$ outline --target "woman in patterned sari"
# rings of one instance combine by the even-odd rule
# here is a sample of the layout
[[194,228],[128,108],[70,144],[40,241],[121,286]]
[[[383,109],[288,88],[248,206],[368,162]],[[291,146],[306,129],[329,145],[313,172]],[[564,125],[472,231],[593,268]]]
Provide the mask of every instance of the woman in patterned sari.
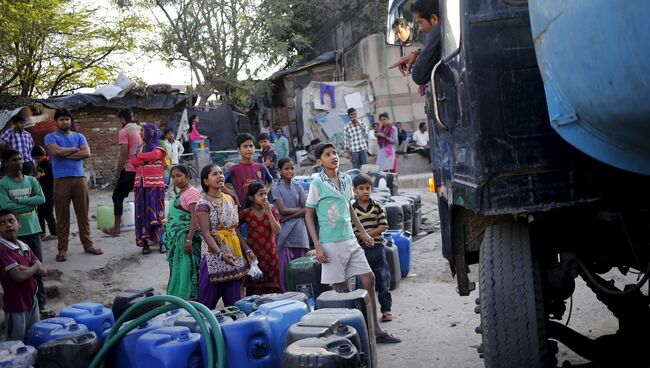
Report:
[[169,207],[169,214],[164,234],[163,241],[168,249],[167,258],[170,268],[170,276],[167,288],[167,294],[186,299],[198,299],[198,276],[201,257],[201,237],[198,228],[198,220],[194,212],[196,204],[201,198],[201,192],[190,184],[191,176],[188,168],[184,165],[177,165],[171,169],[171,179],[174,186],[179,192],[172,200]]
[[252,251],[242,239],[241,235],[237,229],[239,223],[238,208],[233,198],[222,192],[225,182],[224,173],[218,165],[208,165],[201,170],[201,184],[205,194],[197,204],[195,210],[203,237],[201,252],[201,262],[199,274],[199,302],[211,309],[215,308],[221,297],[225,306],[232,305],[241,298],[241,283],[248,271],[247,258],[250,263],[256,259]]
[[163,225],[165,218],[165,206],[164,202],[165,194],[164,169],[165,150],[159,144],[160,131],[155,124],[145,123],[142,129],[143,144],[137,149],[135,155],[129,160],[136,169],[136,175],[134,185],[135,209],[135,222],[136,244],[142,248],[142,254],[151,254],[150,245],[159,245],[161,253],[166,253],[166,248],[162,241],[163,233]]

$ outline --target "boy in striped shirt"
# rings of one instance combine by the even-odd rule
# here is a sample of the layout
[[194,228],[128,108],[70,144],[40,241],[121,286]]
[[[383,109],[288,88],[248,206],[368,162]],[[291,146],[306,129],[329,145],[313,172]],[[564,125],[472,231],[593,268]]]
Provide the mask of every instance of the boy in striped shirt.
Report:
[[[372,191],[372,184],[369,177],[363,175],[359,175],[354,178],[353,183],[354,192],[357,199],[352,205],[361,225],[369,235],[373,238],[374,242],[371,246],[359,242],[364,250],[366,258],[375,276],[375,288],[382,313],[381,322],[388,322],[393,320],[393,316],[391,312],[392,302],[391,294],[389,290],[390,278],[390,273],[382,233],[388,229],[388,225],[382,204],[370,198]],[[354,226],[355,235],[359,237],[360,233],[358,229]]]

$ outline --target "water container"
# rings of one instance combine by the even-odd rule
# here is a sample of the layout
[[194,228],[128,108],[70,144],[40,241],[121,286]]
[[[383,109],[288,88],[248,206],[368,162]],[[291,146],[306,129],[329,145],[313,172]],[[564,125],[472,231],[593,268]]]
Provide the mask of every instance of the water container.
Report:
[[271,354],[271,349],[273,345],[271,328],[268,320],[262,316],[253,316],[239,319],[231,323],[225,324],[221,327],[224,337],[226,346],[227,362],[227,368],[234,368],[251,367],[260,368],[271,368],[275,367],[273,358]]
[[[114,208],[113,204],[101,204],[97,206],[96,211],[97,225],[99,229],[113,227],[115,222],[114,213]],[[130,201],[124,203],[121,228],[123,230],[133,230],[135,226],[135,209],[134,202]]]
[[412,240],[411,235],[408,231],[404,232],[396,230],[387,230],[384,234],[385,239],[391,238],[395,244],[398,250],[399,254],[400,265],[401,273],[402,277],[407,277],[410,270],[412,254]]
[[399,195],[402,196],[407,197],[412,199],[414,204],[413,224],[412,231],[412,235],[415,236],[419,234],[420,226],[422,222],[422,206],[421,197],[420,193],[414,192],[400,192]]
[[374,192],[371,194],[371,198],[383,204],[388,201],[390,200],[390,195],[389,193],[381,192]]
[[[207,361],[207,351],[205,343],[205,339],[203,333],[194,317],[190,313],[183,309],[176,318],[173,326],[179,326],[188,328],[192,333],[197,333],[201,334],[201,352],[204,363]],[[220,326],[233,322],[232,318],[223,314],[217,310],[213,310],[212,313],[215,317]],[[203,318],[205,322],[209,330],[210,326],[207,319]]]
[[296,176],[293,178],[293,182],[300,184],[303,188],[306,194],[309,190],[309,187],[313,179],[311,176]]
[[376,343],[373,336],[372,341],[368,335],[368,331],[363,313],[359,309],[341,308],[324,308],[312,312],[304,316],[300,321],[310,325],[319,326],[336,324],[340,324],[352,327],[355,329],[359,337],[361,349],[359,349],[363,354],[365,366],[369,368],[376,367],[376,354],[374,362],[372,359],[372,353],[376,348]]
[[[148,288],[144,289],[128,289],[123,291],[116,296],[113,302],[112,309],[115,319],[119,319],[122,314],[130,307],[148,297],[159,295],[161,294],[152,288]],[[129,318],[129,320],[134,319],[142,315],[151,310],[164,305],[164,302],[160,301],[155,303],[151,303],[144,306],[140,306]]]
[[413,226],[414,202],[411,198],[400,196],[392,196],[391,201],[402,205],[403,214],[404,218],[404,225],[403,230],[410,232]]
[[113,312],[102,304],[89,302],[74,304],[64,308],[59,315],[62,317],[66,317],[73,318],[78,323],[86,325],[89,331],[94,331],[97,336],[101,336],[104,331],[112,327],[114,323],[114,319]]
[[176,326],[174,327],[164,327],[146,333],[137,340],[135,348],[134,361],[136,368],[196,368],[203,367],[203,360],[200,346],[201,334],[197,333],[193,333],[186,327]]
[[[172,327],[176,318],[179,313],[165,313],[145,322],[125,335],[113,349],[107,354],[107,359],[114,367],[125,368],[130,368],[135,367],[135,348],[137,340],[143,335],[151,331],[164,327]],[[110,330],[105,330],[102,336],[102,342],[108,338],[108,334]],[[131,320],[124,323],[120,328],[121,329],[129,325],[134,320]]]
[[286,274],[287,286],[289,290],[301,292],[305,294],[310,299],[315,299],[324,291],[332,289],[329,285],[321,283],[321,279],[322,265],[315,259],[317,258],[312,256],[310,257],[303,257],[295,259],[289,262],[286,268]]
[[89,331],[85,325],[76,323],[72,318],[62,317],[56,317],[54,318],[46,319],[32,325],[27,335],[26,340],[27,344],[37,348],[42,344],[53,339]]
[[261,297],[258,295],[251,295],[253,296],[248,296],[241,299],[234,303],[234,306],[238,308],[247,315],[248,315],[253,312],[256,308],[255,302]]
[[290,300],[294,300],[299,301],[307,305],[308,303],[308,297],[305,293],[299,292],[290,291],[285,293],[276,293],[264,294],[255,301],[254,310],[256,310],[262,305],[267,303],[271,303],[277,301]]
[[299,164],[307,158],[308,154],[309,153],[305,150],[297,150],[296,153],[296,163]]
[[28,368],[34,366],[36,362],[37,354],[36,349],[32,346],[26,345],[21,341],[13,340],[15,341],[8,341],[0,342],[0,367],[5,368]]
[[[289,328],[285,341],[285,348],[295,342],[306,338],[323,337],[334,335],[348,339],[355,347],[359,352],[363,352],[360,338],[356,329],[350,326],[342,324],[338,319],[326,318],[322,319],[313,319],[308,322],[302,320]],[[365,355],[362,362],[365,364]]]
[[40,368],[85,368],[89,366],[94,356],[100,350],[100,342],[98,337],[94,331],[91,331],[83,333],[77,334],[51,340],[38,347],[38,364]]
[[[372,362],[372,366],[376,368],[377,357],[375,341],[375,331],[374,329],[376,317],[373,312],[370,297],[367,291],[363,289],[358,289],[353,291],[340,293],[335,291],[327,291],[320,295],[316,302],[316,306],[317,310],[325,308],[352,308],[360,310],[363,314],[367,329],[370,348],[370,357],[368,360]],[[356,328],[353,324],[352,326]]]
[[397,247],[394,244],[392,239],[387,239],[385,244],[386,250],[386,256],[389,269],[391,275],[390,284],[390,290],[394,290],[398,288],[401,278],[402,278],[401,271],[399,255]]
[[286,334],[289,327],[295,323],[299,322],[301,318],[309,312],[307,304],[301,301],[295,300],[281,300],[260,305],[258,309],[250,315],[253,317],[261,317],[266,318],[269,323],[272,335],[271,342],[271,354],[276,366],[280,366],[282,359],[282,355],[285,345]]
[[247,316],[244,312],[240,311],[237,307],[231,306],[223,308],[217,310],[226,317],[228,317],[235,321],[246,318]]
[[282,368],[304,367],[333,368],[359,368],[361,363],[358,351],[354,345],[347,339],[334,335],[330,336],[317,338],[309,338],[297,341],[289,346],[284,353]]
[[398,230],[404,230],[404,219],[403,208],[401,204],[393,202],[384,202],[384,207],[386,214],[389,229]]

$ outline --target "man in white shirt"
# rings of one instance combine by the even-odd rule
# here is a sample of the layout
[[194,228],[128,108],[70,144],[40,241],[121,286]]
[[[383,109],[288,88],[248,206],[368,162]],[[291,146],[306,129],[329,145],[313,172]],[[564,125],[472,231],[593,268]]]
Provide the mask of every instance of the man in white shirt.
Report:
[[172,165],[178,165],[180,156],[183,154],[184,150],[183,145],[179,141],[174,139],[174,133],[173,129],[169,128],[164,131],[165,138],[164,143],[164,148],[170,158]]
[[421,122],[417,131],[413,133],[412,140],[413,138],[413,144],[410,151],[415,152],[429,159],[430,161],[429,152],[429,135],[427,129],[427,122]]

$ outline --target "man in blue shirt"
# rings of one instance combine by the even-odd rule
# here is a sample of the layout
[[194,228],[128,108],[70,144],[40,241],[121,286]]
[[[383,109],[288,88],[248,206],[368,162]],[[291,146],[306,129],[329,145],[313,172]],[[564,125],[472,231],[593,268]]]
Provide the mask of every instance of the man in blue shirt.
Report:
[[83,166],[83,160],[90,157],[90,150],[86,138],[81,134],[70,130],[73,119],[71,113],[66,109],[58,109],[54,115],[58,130],[45,136],[45,145],[52,158],[52,166],[54,178],[54,201],[57,224],[58,250],[56,260],[60,262],[66,261],[66,255],[68,248],[68,244],[70,221],[70,203],[72,201],[79,228],[79,234],[85,253],[99,255],[103,253],[101,249],[94,246],[90,236],[90,225],[88,216],[89,202],[89,193]]

